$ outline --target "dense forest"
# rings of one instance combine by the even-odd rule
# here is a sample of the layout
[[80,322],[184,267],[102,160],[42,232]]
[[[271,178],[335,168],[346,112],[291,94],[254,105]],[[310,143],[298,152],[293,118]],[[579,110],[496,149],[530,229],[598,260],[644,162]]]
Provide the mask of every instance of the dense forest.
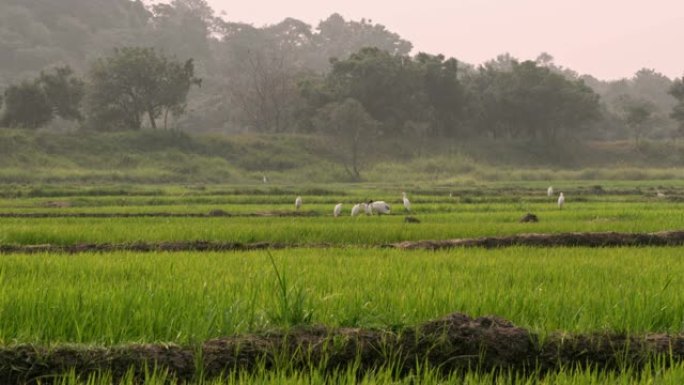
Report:
[[370,20],[352,21],[334,13],[315,27],[291,17],[277,24],[259,27],[218,18],[204,0],[177,0],[155,5],[136,0],[5,0],[0,3],[0,77],[0,126],[10,129],[37,129],[58,132],[157,130],[181,131],[188,134],[205,132],[313,135],[322,138],[321,145],[329,144],[330,154],[353,178],[358,178],[367,153],[384,148],[377,143],[413,143],[420,153],[427,142],[510,141],[547,145],[603,140],[628,140],[638,146],[641,141],[659,139],[675,140],[684,134],[684,79],[670,79],[653,69],[640,69],[630,78],[607,82],[555,64],[552,56],[542,52],[536,60],[521,61],[504,53],[478,67],[437,53],[414,53],[410,42]]

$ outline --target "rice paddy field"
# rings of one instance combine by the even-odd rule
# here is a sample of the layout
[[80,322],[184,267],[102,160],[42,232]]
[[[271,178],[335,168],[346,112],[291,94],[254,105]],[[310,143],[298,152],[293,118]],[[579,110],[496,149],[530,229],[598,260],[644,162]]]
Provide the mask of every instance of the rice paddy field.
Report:
[[[684,267],[682,245],[650,246],[579,247],[575,245],[447,248],[436,250],[406,250],[387,246],[396,242],[581,232],[645,233],[684,230],[684,182],[670,181],[609,182],[605,183],[574,181],[553,186],[567,197],[562,210],[541,183],[498,183],[452,186],[333,185],[319,186],[7,186],[0,187],[0,247],[20,247],[0,254],[0,373],[11,373],[18,382],[77,384],[189,383],[208,384],[684,384],[684,365],[676,345],[663,355],[650,354],[638,363],[630,351],[616,349],[618,363],[612,370],[592,361],[585,365],[563,365],[551,371],[541,368],[522,371],[501,364],[494,370],[462,366],[450,371],[426,359],[407,370],[389,357],[384,366],[366,370],[362,353],[353,364],[323,371],[324,364],[303,369],[284,358],[254,363],[250,370],[223,370],[219,376],[205,376],[206,342],[320,328],[351,333],[381,332],[399,336],[407,329],[459,312],[473,318],[494,316],[511,323],[538,346],[570,336],[658,336],[684,346]],[[58,373],[46,363],[63,349],[117,351],[132,346],[176,346],[203,352],[190,359],[195,372],[180,375],[152,365],[146,369],[82,371],[86,364],[61,358]],[[132,244],[199,242],[262,245],[248,250],[202,251],[117,250],[94,252],[30,252],[35,245]],[[391,215],[349,216],[353,204],[370,200],[383,200],[393,207]],[[27,352],[42,351],[38,364],[18,366],[9,362],[27,362]],[[400,192],[407,191],[413,212],[404,212]],[[526,224],[519,221],[527,212],[536,214],[540,222]],[[331,213],[335,204],[343,202],[343,215],[335,219]],[[297,195],[305,202],[299,211],[293,207]],[[421,222],[406,223],[407,215]]]

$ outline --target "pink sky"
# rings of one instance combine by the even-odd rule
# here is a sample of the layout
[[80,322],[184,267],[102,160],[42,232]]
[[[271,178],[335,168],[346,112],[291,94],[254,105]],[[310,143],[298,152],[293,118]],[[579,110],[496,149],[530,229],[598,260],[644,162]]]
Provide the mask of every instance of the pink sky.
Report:
[[335,11],[350,20],[370,19],[385,26],[413,43],[416,52],[442,53],[473,64],[478,64],[506,51],[521,59],[535,59],[540,52],[549,52],[557,64],[604,79],[630,77],[641,68],[652,68],[672,78],[684,76],[684,0],[422,0],[418,1],[378,0],[251,0],[247,1],[207,0],[217,12],[224,11],[226,20],[247,22],[257,26],[276,23],[287,17],[293,17],[315,25]]

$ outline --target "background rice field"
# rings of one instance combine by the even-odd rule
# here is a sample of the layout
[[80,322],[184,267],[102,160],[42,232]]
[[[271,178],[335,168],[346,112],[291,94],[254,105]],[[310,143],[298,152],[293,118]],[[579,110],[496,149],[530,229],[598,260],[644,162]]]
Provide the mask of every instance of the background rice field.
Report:
[[[70,254],[0,254],[0,346],[29,343],[53,346],[70,343],[110,346],[129,343],[167,343],[192,344],[219,337],[308,324],[395,329],[462,311],[472,316],[497,315],[543,336],[556,331],[575,332],[680,333],[684,331],[684,262],[680,247],[596,248],[553,248],[457,249],[437,251],[404,251],[378,248],[381,244],[410,240],[443,239],[517,234],[601,231],[649,232],[684,228],[683,184],[617,183],[600,187],[568,182],[566,207],[561,211],[540,184],[421,188],[409,193],[419,224],[405,224],[400,199],[402,189],[383,186],[335,186],[302,192],[289,188],[276,189],[257,186],[250,189],[174,187],[29,188],[1,189],[0,214],[48,213],[56,218],[0,217],[0,245],[155,242],[162,241],[277,242],[302,246],[274,251],[145,253],[125,252]],[[589,370],[559,372],[541,383],[568,384],[601,383],[681,383],[684,371],[679,364],[652,377],[641,374],[616,375]],[[227,378],[221,383],[320,383],[315,374],[265,372],[253,378]],[[215,217],[190,217],[74,218],[61,215],[96,213],[149,213],[204,214],[220,209],[235,216]],[[382,199],[393,205],[393,215],[351,218],[347,213],[353,203],[371,199]],[[453,383],[537,383],[529,379],[464,373]],[[260,217],[247,215],[266,212],[291,213],[295,196],[302,195],[307,216]],[[408,383],[385,372],[356,383]],[[332,208],[337,201],[345,204],[344,217],[332,218]],[[528,211],[540,216],[540,223],[517,222]],[[420,383],[438,383],[442,380],[426,369]],[[335,383],[353,383],[342,373]],[[79,383],[75,377],[66,376],[63,383]],[[336,246],[331,248],[305,247],[322,244]],[[92,383],[108,383],[105,376]],[[656,197],[656,188],[666,196]]]

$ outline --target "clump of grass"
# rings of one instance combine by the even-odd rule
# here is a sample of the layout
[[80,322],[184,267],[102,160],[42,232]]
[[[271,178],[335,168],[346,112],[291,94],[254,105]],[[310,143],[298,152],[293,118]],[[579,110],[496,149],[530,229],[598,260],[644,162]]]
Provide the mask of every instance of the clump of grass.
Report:
[[267,311],[270,320],[276,325],[291,326],[301,325],[310,323],[313,313],[308,307],[309,303],[307,298],[306,291],[297,285],[290,285],[287,276],[280,273],[273,256],[269,251],[267,253],[277,279],[276,302],[276,306]]

